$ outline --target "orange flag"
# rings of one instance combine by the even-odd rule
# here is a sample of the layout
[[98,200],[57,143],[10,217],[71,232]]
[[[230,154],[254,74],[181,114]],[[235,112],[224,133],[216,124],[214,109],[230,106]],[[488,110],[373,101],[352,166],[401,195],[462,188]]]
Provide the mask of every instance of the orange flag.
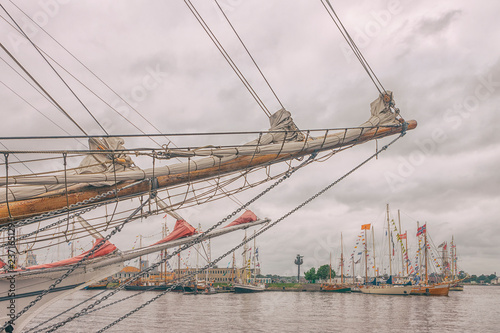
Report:
[[361,230],[370,230],[370,228],[371,224],[365,224],[361,226]]

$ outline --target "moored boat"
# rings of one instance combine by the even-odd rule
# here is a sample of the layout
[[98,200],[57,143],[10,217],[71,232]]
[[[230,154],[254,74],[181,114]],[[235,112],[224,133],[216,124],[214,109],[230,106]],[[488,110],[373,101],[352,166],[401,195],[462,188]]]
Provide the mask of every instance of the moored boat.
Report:
[[263,284],[241,284],[237,283],[233,285],[234,289],[234,293],[252,293],[261,292],[265,291],[265,285]]
[[454,283],[456,284],[451,284],[449,288],[449,291],[462,291],[464,290],[464,286],[463,285],[459,283]]
[[411,293],[413,286],[409,285],[408,286],[404,285],[368,285],[366,286],[361,286],[360,289],[361,293],[367,294],[390,295],[400,295],[407,296]]
[[450,285],[448,284],[430,284],[432,285],[428,285],[414,286],[411,290],[411,295],[428,296],[448,296],[449,291],[450,289]]
[[320,290],[324,292],[328,292],[345,293],[350,293],[351,291],[351,287],[347,285],[329,284],[322,284]]

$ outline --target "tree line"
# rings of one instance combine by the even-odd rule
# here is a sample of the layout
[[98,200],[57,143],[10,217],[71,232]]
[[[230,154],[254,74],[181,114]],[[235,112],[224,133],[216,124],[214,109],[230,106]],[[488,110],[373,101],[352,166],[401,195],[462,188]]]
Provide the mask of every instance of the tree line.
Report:
[[[316,271],[315,267],[313,267],[309,270],[304,273],[304,276],[306,280],[313,283],[317,280],[322,279],[320,280],[325,280],[330,278],[330,266],[328,265],[323,265],[319,267],[317,271]],[[331,276],[332,280],[336,275],[335,272],[332,268],[331,271]]]

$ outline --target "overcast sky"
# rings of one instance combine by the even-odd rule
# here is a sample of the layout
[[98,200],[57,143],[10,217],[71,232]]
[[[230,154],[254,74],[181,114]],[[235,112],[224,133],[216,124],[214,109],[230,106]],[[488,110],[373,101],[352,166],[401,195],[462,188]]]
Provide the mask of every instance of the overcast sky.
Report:
[[[417,222],[424,223],[435,244],[455,238],[460,269],[473,274],[500,272],[499,180],[500,150],[498,129],[500,84],[498,1],[481,1],[480,5],[461,0],[447,2],[398,0],[390,1],[366,0],[362,1],[334,1],[333,6],[386,89],[391,90],[404,118],[417,120],[419,125],[385,152],[313,202],[285,220],[258,239],[263,273],[295,275],[294,257],[298,254],[304,255],[304,270],[328,263],[331,251],[336,269],[340,250],[340,233],[343,233],[345,257],[352,253],[362,224],[373,223],[376,236],[377,254],[383,258],[386,203],[390,204],[391,218],[397,219],[397,209],[401,212],[402,230],[408,230],[410,251],[414,253]],[[31,17],[129,102],[163,133],[266,130],[269,126],[268,119],[215,47],[183,1],[63,1],[51,0],[17,4]],[[299,129],[314,129],[359,125],[369,118],[369,105],[379,93],[350,51],[319,0],[272,1],[219,0],[221,5],[285,107],[290,111]],[[0,91],[2,120],[0,124],[0,136],[65,135],[58,125],[71,134],[81,134],[76,127],[38,96],[2,61],[0,65]],[[251,207],[258,216],[277,219],[357,165],[375,151],[375,143],[368,143],[336,155],[324,163],[316,163],[300,171]],[[89,134],[99,134],[103,131],[78,104],[33,51],[5,22],[0,20],[1,42],[47,87]],[[48,37],[32,24],[7,0],[3,4],[34,41],[101,96],[144,132],[153,134],[156,130],[106,89]],[[272,112],[281,107],[251,62],[213,1],[193,0],[195,6]],[[138,133],[137,129],[77,85],[73,79],[67,79],[110,134]],[[179,211],[189,222],[206,228],[238,207],[232,200]],[[130,248],[139,233],[150,235],[157,233],[162,219],[155,216],[131,227],[115,241],[123,249]],[[214,255],[225,252],[243,237],[239,233],[214,242],[211,247]],[[58,126],[20,100],[5,85],[27,98]],[[265,187],[237,195],[244,203]],[[11,150],[27,143],[3,142]],[[44,148],[47,143],[31,142],[30,148]],[[143,143],[129,139],[125,146],[132,147]],[[85,148],[82,144],[74,142],[73,148]],[[229,258],[223,260],[219,266],[227,266]],[[174,221],[170,219],[166,221],[172,229]],[[1,58],[12,64],[1,51]]]

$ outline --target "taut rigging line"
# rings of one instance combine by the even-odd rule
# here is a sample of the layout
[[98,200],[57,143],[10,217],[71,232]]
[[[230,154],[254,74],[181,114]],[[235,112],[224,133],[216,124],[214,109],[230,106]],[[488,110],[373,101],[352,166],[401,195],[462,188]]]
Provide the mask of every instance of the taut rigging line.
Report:
[[[382,92],[387,96],[387,92],[376,75],[364,57],[345,27],[338,16],[334,9],[329,0],[320,0],[342,35],[365,70],[379,92],[382,96]],[[328,8],[325,4],[325,1],[328,5]]]
[[190,0],[184,0],[184,2],[200,24],[217,48],[221,53],[230,66],[247,89],[258,104],[267,116],[270,118],[271,114],[263,102],[234,62],[212,31],[208,26]]

